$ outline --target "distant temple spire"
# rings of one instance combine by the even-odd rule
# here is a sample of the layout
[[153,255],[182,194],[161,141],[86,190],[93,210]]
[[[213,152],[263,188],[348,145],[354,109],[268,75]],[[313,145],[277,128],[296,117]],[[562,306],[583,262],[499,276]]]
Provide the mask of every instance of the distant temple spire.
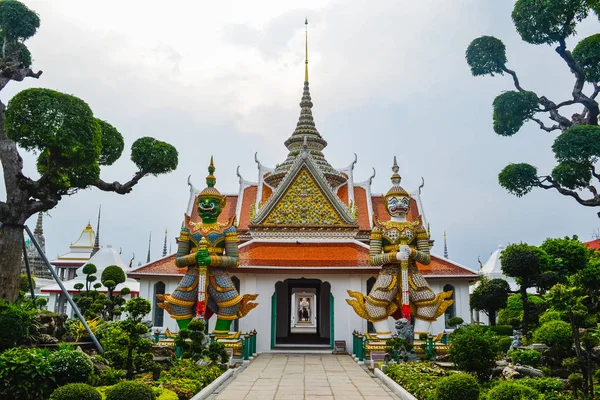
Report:
[[147,263],[150,263],[151,259],[151,233],[150,231],[149,240],[148,250],[147,257]]
[[43,216],[41,212],[37,214],[39,215],[38,216],[35,229],[34,232],[34,234],[38,235],[42,235],[43,233]]
[[90,258],[96,254],[100,249],[99,238],[100,230],[99,232],[101,213],[101,206],[100,204],[98,214],[97,227],[95,237],[94,245]]
[[164,258],[167,254],[167,241],[168,231],[169,230],[165,229],[165,235],[164,240],[163,251],[162,255]]
[[307,82],[309,81],[308,74],[308,37],[307,30],[308,22],[306,17],[305,20],[305,82]]
[[448,255],[447,240],[446,232],[444,230],[444,258],[448,259]]

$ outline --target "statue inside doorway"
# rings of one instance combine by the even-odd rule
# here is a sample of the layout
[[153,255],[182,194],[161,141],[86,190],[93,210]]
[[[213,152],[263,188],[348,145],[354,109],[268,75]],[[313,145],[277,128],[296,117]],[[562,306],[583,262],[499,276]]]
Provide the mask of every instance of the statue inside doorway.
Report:
[[215,170],[212,156],[206,180],[207,186],[198,196],[196,200],[200,223],[194,221],[186,214],[179,239],[176,260],[177,267],[188,269],[176,290],[172,294],[156,295],[159,300],[158,306],[168,311],[172,318],[176,319],[180,328],[185,329],[194,316],[208,320],[213,313],[217,314],[217,321],[214,331],[215,337],[227,337],[232,321],[242,317],[259,304],[251,302],[257,298],[258,294],[248,294],[241,296],[236,289],[228,274],[227,269],[238,267],[239,262],[237,233],[234,216],[228,223],[219,223],[217,219],[225,205],[226,199],[215,187],[216,179],[213,174]]
[[309,322],[310,320],[310,304],[307,298],[301,298],[299,305],[299,321],[302,322]]
[[377,338],[391,338],[391,331],[388,324],[388,317],[403,318],[414,323],[415,334],[429,332],[431,323],[439,317],[453,303],[451,291],[435,294],[418,269],[417,262],[426,265],[430,263],[430,241],[429,236],[419,217],[414,223],[407,220],[411,197],[400,185],[401,177],[398,173],[399,169],[394,156],[392,182],[393,186],[384,197],[384,203],[390,216],[390,221],[374,220],[374,225],[370,237],[370,265],[381,266],[378,278],[369,294],[365,297],[362,293],[348,290],[349,295],[353,298],[346,300],[360,317],[372,322],[375,328]]

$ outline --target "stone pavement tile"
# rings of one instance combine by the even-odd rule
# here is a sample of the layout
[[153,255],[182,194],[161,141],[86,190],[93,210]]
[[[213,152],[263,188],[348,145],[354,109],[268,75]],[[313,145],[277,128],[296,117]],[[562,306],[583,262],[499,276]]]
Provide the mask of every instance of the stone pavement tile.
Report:
[[274,399],[275,395],[273,392],[250,392],[245,398],[244,396],[244,400],[270,400]]
[[331,395],[332,393],[331,389],[327,386],[328,387],[318,387],[306,388],[305,391],[305,396],[309,398],[311,397],[309,396]]
[[219,394],[218,399],[221,400],[236,400],[243,399],[248,393],[248,391],[229,390],[231,391],[223,391]]
[[304,400],[304,394],[276,394],[274,399],[277,400]]

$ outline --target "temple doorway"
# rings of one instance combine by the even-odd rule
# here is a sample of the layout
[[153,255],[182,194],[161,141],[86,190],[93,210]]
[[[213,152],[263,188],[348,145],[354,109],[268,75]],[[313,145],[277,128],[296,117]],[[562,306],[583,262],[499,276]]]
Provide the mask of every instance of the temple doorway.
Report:
[[316,279],[299,278],[301,279],[287,279],[276,283],[272,301],[272,333],[271,348],[305,347],[312,348],[329,348],[331,343],[333,324],[333,320],[331,287],[329,283]]

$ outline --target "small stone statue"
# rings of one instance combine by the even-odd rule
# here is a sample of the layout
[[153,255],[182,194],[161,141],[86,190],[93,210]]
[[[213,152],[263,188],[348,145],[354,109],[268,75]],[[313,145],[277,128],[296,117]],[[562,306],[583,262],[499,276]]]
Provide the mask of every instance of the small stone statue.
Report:
[[414,344],[414,325],[411,324],[410,321],[404,318],[400,318],[395,324],[397,336],[405,340],[412,345]]
[[518,347],[522,345],[521,334],[521,332],[519,331],[515,331],[514,338],[509,348],[509,350],[514,350],[518,348]]

